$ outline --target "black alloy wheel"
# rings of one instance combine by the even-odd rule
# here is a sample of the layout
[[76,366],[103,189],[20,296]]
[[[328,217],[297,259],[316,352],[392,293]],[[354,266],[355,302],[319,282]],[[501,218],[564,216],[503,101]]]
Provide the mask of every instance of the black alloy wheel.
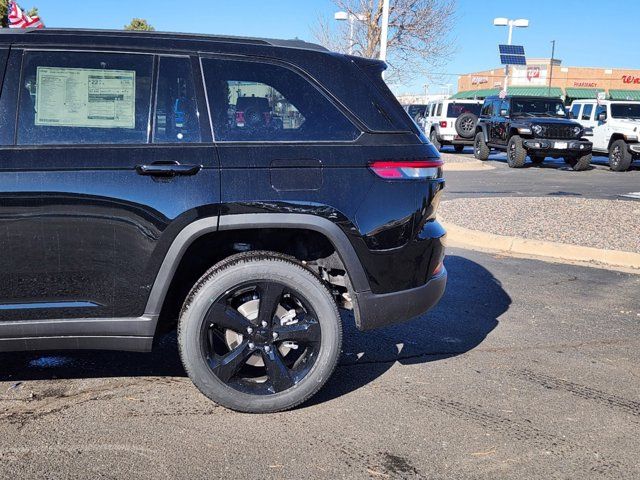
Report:
[[314,395],[332,374],[341,350],[342,326],[336,303],[331,294],[317,276],[296,261],[271,252],[251,252],[230,257],[209,270],[196,284],[189,295],[180,316],[178,336],[181,358],[191,379],[201,392],[217,403],[238,411],[257,413],[274,412],[292,408]]
[[308,374],[318,356],[321,339],[321,328],[315,313],[298,293],[277,282],[263,281],[238,286],[216,299],[207,313],[202,331],[201,347],[213,374],[224,383],[238,391],[258,395],[269,395],[285,391],[295,386]]

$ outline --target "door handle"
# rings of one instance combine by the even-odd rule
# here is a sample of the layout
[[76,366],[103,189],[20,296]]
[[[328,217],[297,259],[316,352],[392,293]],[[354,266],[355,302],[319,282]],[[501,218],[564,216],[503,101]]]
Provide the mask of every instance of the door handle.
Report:
[[141,175],[170,177],[175,176],[189,176],[197,174],[202,169],[202,165],[182,164],[176,161],[168,161],[164,162],[160,161],[145,165],[137,165],[136,168],[137,173]]

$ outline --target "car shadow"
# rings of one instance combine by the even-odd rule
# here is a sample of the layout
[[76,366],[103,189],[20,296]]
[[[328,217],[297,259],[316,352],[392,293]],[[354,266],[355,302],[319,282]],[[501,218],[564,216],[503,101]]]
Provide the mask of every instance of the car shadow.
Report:
[[[339,366],[326,386],[308,405],[324,402],[365,386],[388,370],[396,362],[405,365],[430,362],[463,354],[479,345],[498,324],[498,318],[510,307],[511,299],[497,279],[481,265],[460,256],[449,256],[445,261],[449,276],[446,293],[437,307],[427,314],[405,323],[367,332],[358,332],[350,312],[344,315],[344,344]],[[186,376],[178,354],[175,332],[170,332],[159,339],[152,353],[92,351],[36,352],[0,353],[0,381],[20,383],[39,380],[155,376]]]
[[408,322],[368,332],[358,332],[353,321],[345,323],[343,355],[338,368],[323,390],[310,403],[320,403],[346,394],[362,387],[378,378],[396,363],[407,365],[433,362],[463,354],[477,347],[499,324],[498,318],[507,311],[512,303],[511,298],[497,279],[484,267],[466,258],[459,256],[448,256],[445,262],[449,275],[446,292],[438,306],[426,314]]

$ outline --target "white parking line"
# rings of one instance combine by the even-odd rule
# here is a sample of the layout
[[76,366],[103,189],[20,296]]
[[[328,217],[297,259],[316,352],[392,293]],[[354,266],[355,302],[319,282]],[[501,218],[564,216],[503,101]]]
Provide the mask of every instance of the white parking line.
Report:
[[629,193],[621,195],[623,197],[629,198],[636,199],[640,200],[640,192],[629,192]]

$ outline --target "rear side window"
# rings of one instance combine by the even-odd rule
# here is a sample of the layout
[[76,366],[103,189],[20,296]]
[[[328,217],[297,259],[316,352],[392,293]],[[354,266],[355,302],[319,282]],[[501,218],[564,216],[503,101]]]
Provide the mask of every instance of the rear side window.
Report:
[[437,105],[436,116],[440,116],[442,113],[442,108],[443,104],[442,103],[438,103]]
[[147,143],[149,130],[152,68],[153,63],[151,55],[142,55],[84,52],[43,52],[25,52],[23,63],[23,74],[20,89],[20,99],[18,129],[18,144],[26,145],[43,144],[130,144]]
[[580,118],[579,117],[580,107],[581,109],[582,104],[573,104],[571,108],[570,113],[571,118],[576,119]]
[[593,105],[591,104],[585,104],[584,109],[583,108],[581,119],[584,120],[590,120],[593,109]]
[[480,104],[449,104],[447,111],[447,118],[457,118],[464,113],[472,113],[477,116],[480,114],[481,106]]
[[353,140],[361,134],[348,119],[315,87],[303,77],[284,67],[272,64],[247,61],[204,59],[202,61],[215,137],[216,141],[294,141]]
[[161,57],[160,60],[155,118],[154,143],[172,143],[201,142],[201,137],[195,87],[190,59],[186,57]]

